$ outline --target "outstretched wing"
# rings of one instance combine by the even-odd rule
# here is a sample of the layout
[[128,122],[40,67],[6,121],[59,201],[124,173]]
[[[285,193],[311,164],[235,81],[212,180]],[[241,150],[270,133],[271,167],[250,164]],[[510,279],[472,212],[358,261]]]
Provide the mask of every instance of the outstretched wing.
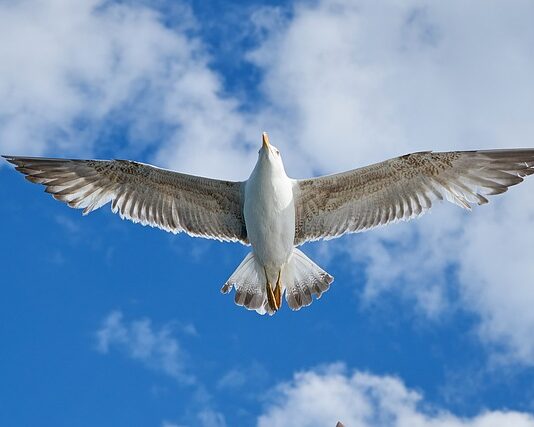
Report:
[[29,181],[45,185],[47,192],[52,194],[54,198],[66,202],[70,207],[84,209],[82,214],[87,214],[111,201],[112,211],[120,216],[145,225],[154,226],[173,233],[185,232],[190,235],[228,241],[237,241],[248,243],[242,208],[241,183],[223,181],[183,174],[132,161],[122,160],[103,161],[99,160],[80,160],[5,156],[7,160],[15,165],[17,170],[24,174]]
[[314,240],[335,238],[349,232],[357,232],[398,220],[409,220],[427,211],[435,200],[446,199],[468,210],[473,203],[482,204],[489,202],[485,196],[503,193],[508,187],[522,182],[524,177],[534,173],[534,149],[516,149],[510,150],[465,151],[435,153],[431,152],[422,152],[410,154],[358,169],[339,174],[295,181],[296,230],[295,245]]

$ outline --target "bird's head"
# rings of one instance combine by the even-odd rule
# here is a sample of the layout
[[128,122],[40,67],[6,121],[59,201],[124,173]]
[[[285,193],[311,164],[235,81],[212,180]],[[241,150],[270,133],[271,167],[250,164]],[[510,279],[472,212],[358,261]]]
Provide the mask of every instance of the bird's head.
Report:
[[275,146],[270,144],[268,134],[265,132],[263,132],[262,137],[262,146],[258,152],[259,156],[258,162],[269,166],[274,169],[280,169],[285,172],[280,152]]

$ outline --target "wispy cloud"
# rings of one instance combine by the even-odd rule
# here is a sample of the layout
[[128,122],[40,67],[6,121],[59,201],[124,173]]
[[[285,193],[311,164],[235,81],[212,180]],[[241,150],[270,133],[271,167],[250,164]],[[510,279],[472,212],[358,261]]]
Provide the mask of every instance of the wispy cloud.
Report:
[[227,425],[226,420],[223,414],[210,408],[206,407],[201,410],[193,416],[190,422],[185,424],[178,424],[173,422],[167,421],[163,421],[162,427],[184,427],[187,425],[193,425],[203,427],[226,427]]
[[220,379],[218,380],[216,385],[219,390],[238,390],[247,387],[253,386],[257,389],[260,384],[267,382],[269,376],[265,367],[261,364],[257,362],[253,362],[248,364],[242,364],[238,367],[233,368],[223,373]]
[[226,423],[224,415],[221,413],[210,409],[206,409],[198,413],[198,421],[202,427],[226,427]]
[[161,426],[166,427],[193,425],[205,427],[226,427],[226,420],[224,414],[214,408],[213,397],[204,384],[191,373],[197,366],[191,366],[186,362],[188,355],[175,334],[179,331],[184,335],[199,336],[196,328],[190,323],[171,322],[159,327],[155,327],[150,319],[146,318],[130,320],[125,320],[122,311],[112,311],[103,320],[101,326],[96,333],[96,348],[99,353],[106,354],[116,351],[140,363],[150,370],[171,377],[181,384],[190,385],[190,395],[184,413],[179,421],[163,420]]
[[151,321],[145,318],[128,322],[123,320],[123,314],[119,311],[112,311],[104,320],[101,327],[96,333],[97,343],[97,349],[101,354],[106,354],[115,349],[140,362],[149,368],[167,375],[183,383],[189,384],[195,382],[194,376],[188,373],[185,364],[185,353],[176,337],[173,336],[173,330],[168,326],[163,326],[158,329],[154,328]]
[[247,380],[247,374],[242,370],[236,369],[232,369],[224,374],[217,383],[217,387],[221,389],[233,389],[240,388],[246,384]]
[[304,371],[296,374],[292,381],[280,384],[272,393],[272,401],[258,418],[257,427],[290,427],[299,426],[314,427],[335,426],[339,420],[347,426],[370,427],[382,426],[387,427],[486,427],[502,426],[529,427],[534,426],[534,418],[529,414],[510,411],[485,411],[473,417],[460,417],[439,408],[433,407],[425,403],[421,394],[407,388],[399,378],[388,376],[378,376],[363,372],[350,373],[340,364],[325,366],[316,370]]
[[56,215],[55,218],[56,223],[64,227],[69,234],[69,235],[73,235],[79,233],[80,229],[80,225],[69,217],[65,215]]

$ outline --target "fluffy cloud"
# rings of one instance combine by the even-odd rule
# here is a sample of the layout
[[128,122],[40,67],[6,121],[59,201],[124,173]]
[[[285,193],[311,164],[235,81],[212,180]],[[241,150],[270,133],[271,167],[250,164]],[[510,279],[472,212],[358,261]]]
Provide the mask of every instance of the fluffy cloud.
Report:
[[158,330],[154,329],[149,319],[134,320],[128,323],[124,321],[122,313],[118,311],[113,311],[105,318],[101,327],[96,333],[97,341],[97,350],[105,355],[113,349],[117,349],[133,359],[141,362],[151,369],[161,372],[174,378],[183,383],[193,383],[194,377],[186,373],[184,364],[185,354],[177,339],[172,336],[172,331],[167,325]]
[[[276,125],[284,135],[282,147],[297,153],[299,158],[291,157],[289,170],[302,175],[317,172],[332,172],[356,167],[412,151],[517,147],[532,146],[534,99],[534,58],[530,53],[534,38],[534,28],[530,23],[534,7],[529,1],[506,4],[457,1],[431,4],[417,0],[385,3],[369,1],[323,0],[318,2],[300,2],[288,18],[268,31],[263,43],[248,57],[266,73],[261,88],[270,105],[264,113],[267,121]],[[501,351],[508,361],[534,364],[534,342],[531,338],[534,322],[532,307],[534,303],[534,249],[530,243],[534,226],[533,179],[468,216],[458,208],[438,206],[433,213],[413,224],[398,225],[328,245],[348,254],[349,258],[363,265],[366,272],[365,300],[370,301],[386,292],[394,291],[416,302],[422,313],[435,318],[457,303],[478,315],[480,338]],[[459,300],[451,300],[450,294],[460,294]]]
[[534,418],[529,414],[507,411],[486,411],[472,418],[459,417],[449,412],[425,404],[421,395],[417,392],[409,389],[397,378],[388,376],[378,376],[362,372],[347,373],[342,365],[330,365],[319,370],[302,372],[295,375],[291,382],[280,384],[273,392],[273,400],[258,420],[257,427],[314,427],[335,426],[339,420],[348,427],[494,427],[500,426],[529,427],[534,426]]
[[[233,145],[236,140],[246,141],[246,121],[237,111],[237,102],[224,94],[219,77],[207,66],[209,58],[200,40],[193,36],[196,23],[187,7],[176,3],[171,27],[165,24],[160,13],[137,2],[108,2],[104,0],[82,0],[74,3],[67,0],[24,0],[19,2],[1,2],[0,7],[0,96],[3,101],[0,107],[0,152],[19,154],[53,154],[85,156],[107,151],[100,141],[113,140],[117,129],[125,129],[131,145],[127,151],[135,154],[157,142],[154,159],[164,166],[177,166],[187,170],[230,177],[234,174],[241,176],[240,170],[225,168],[228,163],[240,165],[248,155]],[[207,163],[200,155],[207,153]]]
[[534,95],[534,87],[529,83],[534,61],[529,53],[534,34],[529,22],[533,11],[530,3],[522,2],[512,7],[495,5],[491,8],[483,7],[483,2],[435,4],[415,0],[388,4],[366,1],[323,0],[319,2],[302,2],[296,6],[293,16],[281,26],[275,19],[276,26],[260,47],[248,57],[266,72],[263,84],[264,95],[271,104],[271,113],[287,130],[287,141],[301,148],[312,161],[310,169],[319,167],[324,171],[335,171],[342,167],[349,168],[415,149],[441,149],[528,145],[534,126],[531,119]]

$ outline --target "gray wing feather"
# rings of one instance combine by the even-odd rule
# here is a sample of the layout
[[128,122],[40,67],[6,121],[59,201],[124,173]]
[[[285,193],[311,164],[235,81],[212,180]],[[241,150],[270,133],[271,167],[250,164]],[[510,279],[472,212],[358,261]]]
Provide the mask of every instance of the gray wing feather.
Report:
[[132,161],[122,160],[79,160],[4,156],[7,160],[15,165],[17,170],[24,174],[29,181],[45,185],[45,191],[74,208],[83,209],[84,215],[112,201],[112,211],[127,219],[174,233],[185,232],[190,235],[226,241],[238,241],[248,244],[247,235],[242,210],[242,183],[223,181],[183,174]]
[[534,149],[438,152],[422,152],[410,154],[358,169],[339,174],[295,181],[296,230],[295,245],[314,240],[335,238],[346,233],[358,232],[399,220],[407,220],[417,217],[430,209],[434,201],[446,199],[466,209],[470,209],[472,204],[483,204],[488,202],[486,196],[503,193],[510,187],[523,181],[524,176],[534,174]]

